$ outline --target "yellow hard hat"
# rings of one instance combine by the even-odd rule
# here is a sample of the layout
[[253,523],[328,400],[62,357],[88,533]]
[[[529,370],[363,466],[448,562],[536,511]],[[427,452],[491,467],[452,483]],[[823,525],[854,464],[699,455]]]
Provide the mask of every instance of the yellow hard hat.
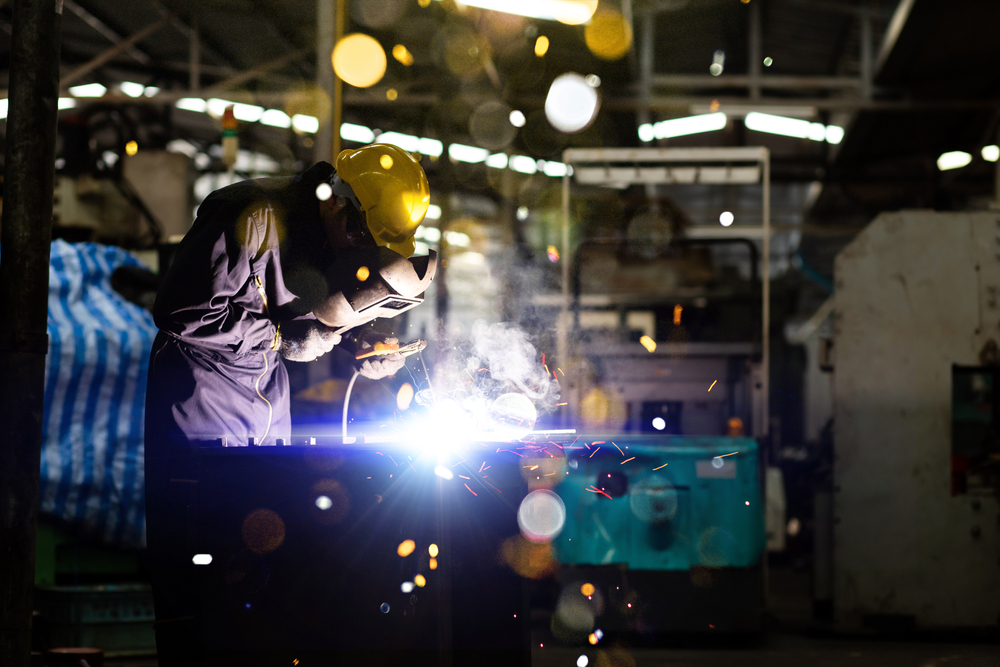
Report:
[[359,149],[342,151],[337,157],[335,167],[338,177],[349,186],[366,217],[368,228],[378,245],[385,246],[407,258],[413,254],[415,246],[413,237],[429,206],[429,187],[425,173],[417,160],[409,153],[396,146],[387,144],[372,144]]

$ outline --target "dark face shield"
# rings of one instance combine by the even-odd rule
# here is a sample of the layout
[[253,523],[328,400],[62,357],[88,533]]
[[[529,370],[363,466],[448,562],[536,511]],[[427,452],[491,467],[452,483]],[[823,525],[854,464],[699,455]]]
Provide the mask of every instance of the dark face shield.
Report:
[[327,272],[326,281],[332,293],[313,312],[321,322],[342,332],[377,318],[391,318],[423,302],[425,291],[432,281],[436,272],[437,255],[433,250],[426,256],[407,258],[383,246],[355,248],[341,254]]

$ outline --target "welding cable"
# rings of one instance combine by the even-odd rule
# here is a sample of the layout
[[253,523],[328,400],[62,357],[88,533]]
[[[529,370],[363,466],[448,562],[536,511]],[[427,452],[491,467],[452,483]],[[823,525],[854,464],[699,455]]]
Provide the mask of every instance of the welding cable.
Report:
[[258,445],[263,445],[266,437],[269,431],[273,415],[273,409],[272,405],[262,394],[260,390],[260,381],[268,371],[268,362],[265,350],[261,352],[264,359],[264,372],[256,379],[255,388],[258,396],[267,404],[269,413],[267,424],[264,433],[258,441]]
[[348,384],[346,391],[342,415],[342,445],[347,437],[347,419],[349,403],[352,390],[356,380],[360,374],[360,371],[356,370]]

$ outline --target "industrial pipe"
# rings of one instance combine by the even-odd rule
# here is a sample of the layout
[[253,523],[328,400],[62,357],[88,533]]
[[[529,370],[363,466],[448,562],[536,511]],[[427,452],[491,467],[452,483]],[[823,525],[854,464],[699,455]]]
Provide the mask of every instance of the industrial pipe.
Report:
[[32,603],[42,430],[49,265],[51,236],[62,1],[49,0],[14,0],[12,10],[10,85],[6,139],[3,219],[0,234],[0,435],[0,664],[12,667],[28,667],[30,658]]

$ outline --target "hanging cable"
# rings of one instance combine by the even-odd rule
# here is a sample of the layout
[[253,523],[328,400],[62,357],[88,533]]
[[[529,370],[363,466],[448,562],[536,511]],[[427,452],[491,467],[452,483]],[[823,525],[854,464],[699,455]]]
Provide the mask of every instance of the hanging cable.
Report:
[[257,445],[263,445],[269,431],[273,415],[273,409],[271,404],[262,394],[260,390],[260,381],[268,372],[268,362],[265,350],[261,352],[264,359],[264,372],[256,379],[255,388],[258,396],[267,404],[269,413],[267,424],[264,433],[260,438]]
[[355,371],[347,387],[342,415],[342,445],[347,437],[347,419],[350,396],[351,396],[352,390],[356,380],[360,374],[360,371]]

